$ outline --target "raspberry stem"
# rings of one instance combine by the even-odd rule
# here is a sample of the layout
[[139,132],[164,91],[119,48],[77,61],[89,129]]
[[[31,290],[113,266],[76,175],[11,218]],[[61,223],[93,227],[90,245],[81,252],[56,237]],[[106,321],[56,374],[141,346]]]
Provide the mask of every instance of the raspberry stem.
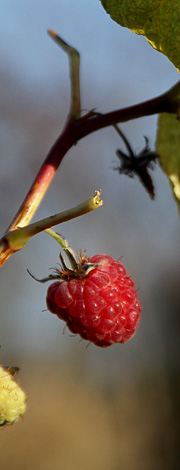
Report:
[[56,32],[52,30],[48,30],[48,33],[53,40],[67,53],[69,57],[70,68],[70,72],[71,94],[71,101],[69,114],[68,116],[69,120],[73,118],[77,118],[80,117],[81,104],[80,103],[80,91],[79,76],[80,60],[80,56],[78,51],[63,40]]
[[95,191],[95,196],[94,196],[80,204],[70,209],[65,211],[46,218],[29,225],[11,231],[6,233],[0,242],[0,251],[1,253],[0,266],[7,260],[7,256],[9,257],[13,253],[23,248],[30,238],[39,233],[48,229],[53,226],[67,221],[85,214],[102,206],[103,202],[100,198],[100,191]]
[[[69,55],[70,67],[71,93],[71,102],[70,109],[64,129],[50,150],[27,194],[18,211],[8,228],[5,235],[0,241],[0,265],[1,267],[15,251],[10,245],[7,235],[8,232],[27,226],[40,204],[62,160],[70,148],[83,138],[92,133],[98,130],[109,126],[113,126],[120,122],[124,122],[144,116],[148,116],[164,112],[177,114],[179,110],[180,94],[180,82],[161,96],[133,106],[103,114],[88,112],[85,117],[80,115],[80,93],[79,76],[80,56],[77,50],[68,44],[56,34],[52,29],[47,32],[65,51]],[[18,240],[18,234],[16,236]]]
[[63,249],[67,256],[70,262],[72,269],[75,270],[77,269],[77,261],[76,256],[74,252],[70,246],[68,244],[67,240],[59,234],[53,230],[51,229],[46,229],[45,231],[58,242]]

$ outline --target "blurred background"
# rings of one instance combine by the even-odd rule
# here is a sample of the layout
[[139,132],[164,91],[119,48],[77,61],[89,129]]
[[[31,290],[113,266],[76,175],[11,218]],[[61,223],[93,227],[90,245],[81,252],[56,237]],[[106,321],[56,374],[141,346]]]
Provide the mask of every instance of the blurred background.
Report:
[[[100,350],[96,347],[69,335],[67,330],[63,333],[64,324],[46,310],[45,301],[47,286],[36,283],[26,272],[27,267],[36,277],[43,277],[58,263],[59,247],[47,234],[37,236],[20,252],[10,258],[1,270],[0,294],[1,298],[0,333],[1,364],[20,366],[18,379],[27,393],[27,413],[22,421],[1,431],[0,440],[1,465],[3,470],[94,469],[122,470],[179,469],[179,432],[180,350],[179,346],[180,326],[179,314],[180,298],[179,282],[180,276],[180,230],[178,213],[168,180],[157,165],[152,173],[156,195],[154,203],[137,180],[119,174],[112,169],[117,165],[116,148],[126,149],[113,128],[107,128],[84,139],[68,152],[34,219],[36,220],[69,208],[92,196],[95,189],[102,189],[103,207],[95,212],[57,227],[76,250],[86,249],[88,254],[106,253],[115,258],[123,257],[123,262],[135,281],[142,305],[141,322],[136,336],[128,343]],[[151,48],[144,38],[136,35],[114,23],[106,13],[98,0],[45,0],[41,1],[1,0],[0,31],[0,136],[1,158],[0,183],[0,207],[1,235],[5,231],[17,211],[43,160],[63,128],[69,107],[70,88],[67,56],[47,35],[47,29],[53,28],[69,43],[78,49],[81,55],[81,86],[82,108],[87,111],[95,107],[100,113],[138,103],[164,92],[179,80],[178,73],[165,57]],[[144,147],[144,136],[148,137],[152,150],[155,144],[157,116],[131,121],[121,126],[136,153]]]

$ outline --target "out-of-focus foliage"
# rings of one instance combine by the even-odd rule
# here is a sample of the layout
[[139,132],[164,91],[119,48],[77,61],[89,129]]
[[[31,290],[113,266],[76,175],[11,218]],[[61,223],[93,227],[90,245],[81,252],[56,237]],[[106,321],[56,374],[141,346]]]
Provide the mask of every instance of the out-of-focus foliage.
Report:
[[11,369],[7,370],[0,366],[0,426],[8,424],[12,424],[17,421],[19,417],[23,415],[26,409],[25,400],[25,394],[17,383],[13,379],[11,373]]
[[180,214],[180,124],[179,120],[175,114],[162,113],[159,118],[158,124],[157,139],[156,144],[157,152],[159,156],[161,166],[163,170],[168,176],[174,192],[175,197],[178,203],[179,212]]
[[178,0],[101,0],[104,7],[113,19],[122,26],[129,28],[132,31],[137,34],[144,35],[149,42],[153,47],[167,56],[172,63],[176,66],[179,71],[180,67],[180,1]]

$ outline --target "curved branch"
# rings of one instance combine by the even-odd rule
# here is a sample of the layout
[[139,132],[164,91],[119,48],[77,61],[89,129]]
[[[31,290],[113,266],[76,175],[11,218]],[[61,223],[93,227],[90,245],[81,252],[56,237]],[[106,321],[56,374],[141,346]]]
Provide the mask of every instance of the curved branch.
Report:
[[[103,114],[97,114],[92,111],[85,116],[78,119],[70,119],[67,123],[63,131],[50,150],[38,173],[17,214],[10,225],[7,230],[8,231],[27,225],[31,220],[46,192],[63,158],[70,148],[81,139],[94,132],[103,128],[119,123],[145,116],[162,113],[162,112],[177,113],[179,108],[179,101],[168,99],[168,95],[172,89],[170,91],[158,97],[133,106]],[[180,82],[176,85],[179,89]]]
[[[81,139],[93,132],[109,126],[113,126],[119,123],[145,116],[162,113],[162,112],[177,113],[179,109],[180,81],[165,94],[158,97],[139,104],[118,110],[103,114],[96,113],[92,110],[83,117],[80,116],[80,97],[79,74],[80,57],[78,51],[61,39],[54,31],[50,30],[49,33],[54,40],[62,47],[69,56],[70,64],[71,92],[71,101],[70,112],[68,116],[66,125],[62,132],[50,150],[26,196],[16,215],[7,230],[6,233],[28,225],[41,202],[54,176],[57,169],[68,150]],[[6,260],[12,254],[9,250],[6,238],[1,239],[0,259]]]

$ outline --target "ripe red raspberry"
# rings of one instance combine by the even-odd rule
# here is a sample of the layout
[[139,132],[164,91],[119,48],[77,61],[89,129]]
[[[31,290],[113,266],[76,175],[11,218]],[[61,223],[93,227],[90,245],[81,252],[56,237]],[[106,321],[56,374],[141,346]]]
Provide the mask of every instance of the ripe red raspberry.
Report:
[[107,347],[114,343],[123,343],[127,341],[134,335],[139,323],[141,307],[134,286],[132,279],[128,276],[124,267],[121,263],[106,255],[96,255],[87,262],[89,263],[97,263],[90,272],[81,277],[76,274],[69,276],[67,275],[67,280],[62,280],[55,282],[48,288],[46,301],[48,309],[55,314],[61,319],[65,321],[71,332],[78,334],[84,339],[92,342],[96,345],[102,347]]

